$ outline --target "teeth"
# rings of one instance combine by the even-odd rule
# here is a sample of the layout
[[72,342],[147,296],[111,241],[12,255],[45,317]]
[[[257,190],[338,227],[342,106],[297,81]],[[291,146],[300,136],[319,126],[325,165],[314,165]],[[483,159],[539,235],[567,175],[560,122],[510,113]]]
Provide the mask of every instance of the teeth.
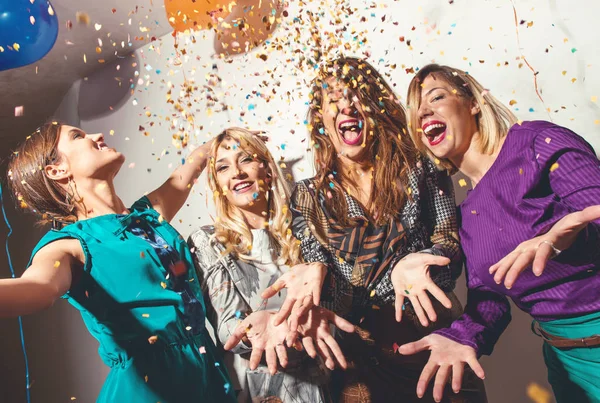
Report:
[[439,128],[443,128],[447,126],[444,124],[433,124],[428,126],[424,129],[425,134],[429,134],[432,130]]
[[234,191],[242,190],[243,189],[247,188],[251,186],[251,183],[246,183],[239,184],[234,187]]
[[355,128],[359,128],[360,126],[360,122],[358,121],[349,121],[351,122],[346,122],[342,123],[339,127],[341,129]]

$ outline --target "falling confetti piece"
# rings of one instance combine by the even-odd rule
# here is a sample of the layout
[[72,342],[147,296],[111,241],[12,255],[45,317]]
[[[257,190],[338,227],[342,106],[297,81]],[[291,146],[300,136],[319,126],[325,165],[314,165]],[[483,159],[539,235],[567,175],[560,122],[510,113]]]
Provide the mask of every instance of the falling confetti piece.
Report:
[[60,261],[55,261],[54,264],[54,268],[58,268],[60,265]]
[[461,178],[461,180],[460,178],[458,182],[460,186],[461,187],[466,187],[467,185],[466,181],[464,180],[466,179]]
[[395,341],[392,346],[394,353],[397,353],[400,347]]
[[148,339],[149,344],[155,344],[158,340],[158,336],[154,335],[152,337],[151,335]]
[[34,16],[30,16],[30,22],[33,26],[35,24],[35,20]]
[[96,31],[99,31],[102,27],[102,25],[97,23],[95,23],[94,27]]
[[592,96],[591,98],[591,102],[592,102],[596,103],[597,101],[597,96]]
[[21,46],[17,43],[14,43],[13,46],[12,46],[15,51],[19,51],[20,47]]
[[547,137],[546,139],[545,137],[545,141],[547,144],[551,144],[549,143],[553,140],[551,138]]
[[23,116],[24,108],[23,106],[16,106],[15,108],[15,112],[14,116]]
[[550,172],[552,172],[559,168],[559,165],[556,161],[550,168]]
[[200,348],[199,346],[199,353],[202,354],[206,354],[206,350],[205,346],[201,346]]
[[510,100],[509,103],[510,106],[512,106],[518,103],[517,102],[516,100]]
[[545,388],[534,382],[531,382],[527,387],[527,396],[535,403],[550,403],[552,398],[552,393]]
[[141,315],[143,316],[141,317],[147,318],[151,317],[149,316],[151,315],[146,313]]
[[90,21],[90,18],[88,14],[84,12],[76,12],[76,20],[79,24],[88,25],[89,25]]

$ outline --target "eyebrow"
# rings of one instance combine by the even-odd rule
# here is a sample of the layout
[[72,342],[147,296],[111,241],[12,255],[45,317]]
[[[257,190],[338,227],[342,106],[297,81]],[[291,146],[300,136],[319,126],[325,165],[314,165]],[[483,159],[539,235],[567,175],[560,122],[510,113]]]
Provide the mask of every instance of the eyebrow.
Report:
[[446,89],[442,87],[435,87],[433,88],[428,91],[427,92],[424,96],[428,96],[432,92],[437,89]]
[[[235,157],[238,158],[241,153],[249,155],[249,153],[248,153],[244,150],[239,147],[238,146],[239,151],[235,154]],[[222,162],[226,162],[225,160],[228,158],[224,157],[218,160],[217,160],[215,164],[221,163]]]

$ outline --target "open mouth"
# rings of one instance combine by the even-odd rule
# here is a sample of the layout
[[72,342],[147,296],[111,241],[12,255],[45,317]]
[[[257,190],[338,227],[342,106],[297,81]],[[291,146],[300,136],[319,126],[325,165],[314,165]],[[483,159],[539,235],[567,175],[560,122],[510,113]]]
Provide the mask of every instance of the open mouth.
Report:
[[430,145],[434,146],[438,144],[443,141],[446,135],[446,129],[447,127],[445,123],[440,121],[432,121],[425,123],[422,127],[423,132],[427,139]]
[[362,138],[363,126],[363,121],[358,119],[349,119],[343,121],[338,124],[338,130],[345,144],[350,145],[355,145],[361,142]]
[[98,150],[102,151],[113,150],[113,149],[108,147],[105,143],[97,143],[96,145]]
[[253,182],[246,181],[243,181],[238,183],[231,189],[235,192],[238,193],[244,193],[250,190],[253,184]]

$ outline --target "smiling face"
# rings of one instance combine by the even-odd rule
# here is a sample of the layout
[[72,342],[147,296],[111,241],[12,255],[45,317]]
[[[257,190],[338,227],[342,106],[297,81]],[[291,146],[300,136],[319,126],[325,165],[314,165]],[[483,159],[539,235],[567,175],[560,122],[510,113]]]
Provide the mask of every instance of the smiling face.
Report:
[[217,149],[215,160],[216,183],[219,189],[224,193],[225,197],[230,204],[243,210],[253,210],[266,211],[267,207],[267,202],[266,195],[269,170],[266,163],[260,160],[241,147],[239,142],[230,137],[225,137]]
[[119,170],[125,160],[124,156],[113,148],[109,148],[104,141],[103,134],[99,133],[95,134],[87,134],[82,130],[73,126],[63,125],[60,130],[59,138],[56,149],[60,158],[60,164],[49,166],[45,169],[52,172],[53,166],[63,170],[67,175],[72,177],[76,181],[79,179],[96,179],[109,180],[113,178]]
[[474,135],[478,129],[475,116],[479,113],[479,107],[474,100],[461,95],[451,84],[430,74],[422,81],[420,105],[418,112],[418,125],[423,143],[436,157],[452,160],[459,159],[464,155],[469,148]]
[[328,135],[337,154],[358,163],[363,162],[367,158],[366,147],[369,140],[367,134],[369,131],[368,122],[356,95],[351,92],[346,85],[338,80],[334,76],[325,80],[326,86],[322,90],[322,98],[321,111],[325,134]]

